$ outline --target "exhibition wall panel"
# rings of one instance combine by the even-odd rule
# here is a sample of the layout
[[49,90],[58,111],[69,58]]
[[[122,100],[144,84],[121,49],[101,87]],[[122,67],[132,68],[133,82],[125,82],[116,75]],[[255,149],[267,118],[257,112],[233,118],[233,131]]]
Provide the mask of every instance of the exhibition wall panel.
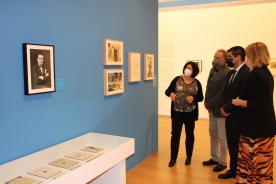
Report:
[[[0,147],[1,151],[0,164],[4,163],[43,149],[91,131],[101,133],[136,138],[136,153],[127,160],[127,171],[133,167],[157,149],[157,87],[153,87],[154,81],[142,81],[134,83],[128,83],[128,71],[127,56],[128,52],[152,53],[157,56],[158,38],[158,0],[126,0],[76,1],[72,0],[62,1],[26,1],[14,0],[12,1],[1,1],[0,6],[1,41],[0,68],[0,73],[2,89],[0,93],[1,104],[0,119]],[[22,43],[29,43],[49,45],[53,45],[55,52],[55,80],[66,80],[67,88],[57,92],[29,95],[24,95],[24,81]],[[118,66],[103,66],[103,38],[119,40],[124,41],[124,65]],[[104,69],[124,69],[124,93],[110,96],[104,96],[104,88],[103,73]],[[155,56],[156,76],[158,63]]]

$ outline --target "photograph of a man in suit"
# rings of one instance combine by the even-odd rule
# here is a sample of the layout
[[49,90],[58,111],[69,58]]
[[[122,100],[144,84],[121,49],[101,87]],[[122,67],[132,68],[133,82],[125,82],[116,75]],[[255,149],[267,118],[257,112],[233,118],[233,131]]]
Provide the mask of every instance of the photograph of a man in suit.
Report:
[[232,104],[232,100],[238,97],[240,93],[241,88],[245,82],[249,73],[250,73],[250,68],[244,63],[245,59],[245,49],[239,46],[235,46],[227,50],[227,65],[234,69],[229,72],[226,81],[226,86],[223,95],[223,106],[220,110],[222,115],[226,117],[226,135],[230,158],[230,169],[224,174],[217,175],[220,179],[236,178],[236,173],[238,158],[238,151],[240,134],[239,131],[239,107]]
[[225,117],[220,113],[220,109],[223,105],[222,104],[222,96],[225,88],[226,82],[226,78],[230,70],[230,68],[226,65],[227,53],[225,50],[221,49],[215,53],[214,58],[212,62],[213,67],[211,68],[207,82],[204,104],[209,113],[209,126],[210,144],[211,148],[210,149],[210,153],[211,159],[207,160],[208,161],[203,161],[203,165],[207,166],[210,165],[216,165],[213,170],[215,172],[219,172],[227,168],[227,161],[228,149],[226,137],[225,122]]
[[44,56],[41,54],[37,54],[37,60],[36,64],[32,66],[32,73],[31,71],[32,79],[32,89],[36,89],[45,88],[51,87],[49,82],[48,84],[48,82],[50,78],[50,73],[49,69],[45,66],[44,60]]

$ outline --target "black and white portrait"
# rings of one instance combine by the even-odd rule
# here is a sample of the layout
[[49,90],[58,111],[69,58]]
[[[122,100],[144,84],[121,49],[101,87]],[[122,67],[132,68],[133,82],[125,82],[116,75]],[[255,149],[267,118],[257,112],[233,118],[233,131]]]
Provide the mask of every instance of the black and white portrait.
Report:
[[54,47],[52,46],[45,45],[27,44],[23,44],[24,65],[25,83],[25,94],[29,95],[30,94],[42,93],[49,92],[53,92],[55,91],[54,70]]
[[[50,71],[50,62],[49,64],[50,56],[50,51],[48,50],[42,50],[32,49],[30,50],[31,58],[31,62],[32,66],[31,73],[32,89],[48,88],[51,87],[51,83],[50,76],[51,72]],[[48,59],[48,63],[47,61]]]

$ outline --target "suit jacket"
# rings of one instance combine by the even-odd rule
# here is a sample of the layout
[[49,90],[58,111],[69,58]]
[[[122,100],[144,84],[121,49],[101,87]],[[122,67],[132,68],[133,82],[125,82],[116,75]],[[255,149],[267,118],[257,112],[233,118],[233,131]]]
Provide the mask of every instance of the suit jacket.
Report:
[[[195,120],[198,120],[199,111],[198,108],[198,102],[204,101],[203,100],[203,96],[201,83],[196,79],[195,80],[197,81],[197,85],[198,89],[197,95],[193,96],[196,103],[195,116]],[[165,94],[169,97],[172,92],[176,93],[175,92],[176,83],[179,77],[183,77],[182,76],[178,76],[176,77],[171,81],[170,86],[166,89]],[[173,116],[174,111],[175,113],[174,108],[174,104],[172,100],[171,105],[171,119]]]
[[234,71],[234,70],[228,73],[228,75],[226,79],[226,84],[225,89],[223,95],[223,108],[226,113],[230,113],[230,115],[226,117],[227,121],[227,122],[231,122],[230,125],[231,126],[237,126],[238,122],[239,114],[239,107],[236,106],[232,104],[232,99],[233,99],[237,98],[240,94],[240,91],[248,76],[250,72],[250,69],[245,63],[239,70],[235,77],[233,81],[230,86],[229,83],[230,79]]
[[239,122],[240,126],[240,135],[252,138],[263,138],[274,137],[276,133],[276,128],[275,115],[273,101],[274,79],[268,68],[265,66],[261,68],[256,68],[251,71],[244,85],[242,86],[240,94],[240,98],[247,101],[247,108],[240,108]]
[[[32,67],[32,71],[31,76],[32,74],[32,87],[33,89],[40,88],[43,86],[45,86],[46,88],[47,84],[48,80],[49,80],[49,76],[45,76],[47,72],[48,73],[49,73],[48,69],[44,66],[42,66],[42,72],[40,68],[37,64]],[[42,80],[38,77],[40,76],[43,76],[44,78],[44,80]]]
[[[217,117],[225,117],[220,114],[220,109],[222,106],[222,95],[224,91],[226,83],[226,79],[228,72],[229,74],[230,68],[226,65],[225,65],[220,68],[220,70],[215,74],[217,75],[213,76],[211,80],[209,86],[207,81],[207,83],[205,97],[205,103],[209,109],[209,111],[212,111],[214,116]],[[208,79],[210,78],[210,76],[214,70],[214,68],[213,67],[210,71]]]

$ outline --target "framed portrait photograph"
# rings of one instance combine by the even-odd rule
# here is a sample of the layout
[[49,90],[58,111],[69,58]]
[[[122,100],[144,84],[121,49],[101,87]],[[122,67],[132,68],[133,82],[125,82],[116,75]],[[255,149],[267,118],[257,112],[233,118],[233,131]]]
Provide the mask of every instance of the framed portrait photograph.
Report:
[[129,52],[128,55],[128,82],[137,82],[141,81],[141,54],[137,52]]
[[199,68],[199,72],[202,72],[202,60],[187,60],[186,63],[189,62],[193,62],[197,64]]
[[144,80],[153,80],[154,78],[154,54],[146,54],[148,53],[144,54]]
[[37,44],[23,43],[22,48],[23,46],[23,51],[24,73],[24,80],[25,94],[28,95],[51,92],[55,92],[55,71],[54,50],[54,46],[52,45],[45,45]]
[[124,91],[124,73],[123,69],[105,69],[104,72],[104,95],[106,96],[123,93]]
[[124,49],[123,45],[123,41],[117,40],[108,39],[104,39],[103,42],[103,52],[104,56],[103,57],[103,61],[104,65],[123,65],[124,58],[123,57]]

